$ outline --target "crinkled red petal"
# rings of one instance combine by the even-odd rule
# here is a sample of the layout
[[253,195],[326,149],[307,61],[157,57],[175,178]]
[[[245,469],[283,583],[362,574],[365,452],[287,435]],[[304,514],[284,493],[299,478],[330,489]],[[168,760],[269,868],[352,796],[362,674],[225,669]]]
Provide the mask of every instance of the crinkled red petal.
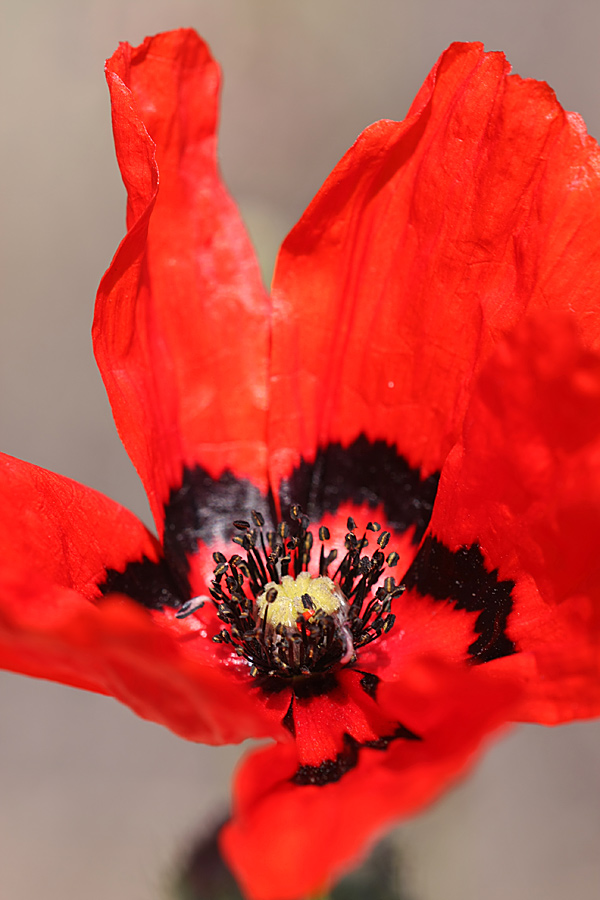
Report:
[[198,644],[207,640],[198,635],[196,648],[189,648],[189,642],[194,636],[190,629],[180,640],[175,630],[163,627],[145,611],[124,598],[109,598],[97,606],[67,588],[50,584],[35,573],[7,569],[0,578],[0,665],[4,668],[110,695],[124,703],[140,716],[163,725],[189,740],[215,744],[238,742],[250,736],[270,736],[277,732],[260,707],[251,702],[246,683],[198,652]]
[[356,759],[336,781],[322,785],[293,783],[300,763],[293,742],[260,750],[245,759],[236,779],[234,817],[222,835],[222,847],[249,900],[295,900],[300,896],[313,896],[324,890],[365,852],[380,831],[390,822],[414,812],[455,779],[473,757],[483,738],[505,721],[515,703],[514,686],[488,678],[483,670],[452,667],[439,662],[422,660],[411,667],[400,681],[379,686],[378,699],[387,716],[407,727],[422,739],[395,739],[384,747],[362,746],[357,751]]
[[395,601],[393,610],[396,617],[394,626],[390,632],[360,650],[358,667],[377,674],[382,680],[396,680],[421,657],[435,656],[447,663],[462,665],[468,658],[468,649],[474,638],[474,630],[478,613],[456,608],[451,602],[439,602],[428,596],[420,596],[413,590],[406,592]]
[[480,44],[454,44],[441,56],[404,122],[380,121],[366,130],[343,158],[282,247],[274,277],[273,390],[270,414],[271,474],[276,485],[300,459],[313,460],[317,449],[337,440],[347,447],[360,433],[395,445],[408,462],[428,474],[439,468],[460,432],[472,380],[502,333],[513,327],[527,308],[575,309],[590,342],[599,340],[600,318],[589,314],[597,305],[600,268],[596,237],[600,228],[600,154],[578,116],[564,112],[548,85],[508,75],[509,66],[501,53],[484,53]]
[[359,685],[364,675],[362,671],[347,669],[337,673],[335,682],[326,692],[304,698],[296,696],[293,703],[293,716],[295,727],[297,762],[303,766],[318,767],[344,750],[345,735],[349,735],[359,743],[374,741],[394,730],[394,723],[380,711],[376,703]]
[[0,554],[6,566],[42,575],[49,583],[72,589],[90,600],[101,597],[99,585],[104,581],[107,569],[122,570],[129,561],[138,561],[144,557],[153,562],[159,558],[160,549],[156,540],[136,516],[104,495],[64,477],[0,453]]
[[247,671],[220,657],[206,630],[211,626],[208,617],[177,620],[172,611],[151,613],[127,600],[104,600],[101,590],[109,569],[120,570],[145,558],[149,566],[160,558],[157,541],[134,515],[104,496],[73,481],[2,454],[0,458],[0,549],[3,561],[0,583],[0,667],[116,696],[143,717],[160,723],[189,739],[213,743],[237,742],[251,736],[280,735],[282,726],[264,708],[262,700],[249,691]]
[[219,71],[206,46],[192,30],[181,30],[149,38],[137,49],[123,43],[106,65],[118,161],[128,194],[128,231],[99,288],[93,332],[95,351],[121,437],[145,485],[160,533],[164,506],[172,489],[181,487],[182,466],[200,466],[215,478],[228,469],[266,488],[266,423],[269,308],[255,257],[238,213],[221,182],[215,157]]
[[478,542],[489,570],[497,569],[499,578],[514,582],[513,607],[507,622],[507,635],[515,644],[517,653],[491,663],[497,669],[518,673],[528,690],[519,715],[530,720],[551,723],[600,714],[600,558],[596,549],[600,527],[600,356],[585,349],[571,319],[565,315],[535,316],[501,344],[481,376],[466,418],[464,440],[452,453],[443,472],[431,526],[432,533],[452,550]]

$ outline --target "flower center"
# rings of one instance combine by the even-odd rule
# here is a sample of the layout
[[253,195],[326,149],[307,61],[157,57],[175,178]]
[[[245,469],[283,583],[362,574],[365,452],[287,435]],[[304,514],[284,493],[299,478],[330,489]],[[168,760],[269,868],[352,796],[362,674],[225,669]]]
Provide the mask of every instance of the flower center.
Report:
[[[218,615],[225,626],[213,639],[217,642],[229,644],[236,653],[249,662],[251,675],[284,678],[300,678],[329,671],[334,667],[354,661],[358,649],[388,631],[395,624],[390,603],[405,590],[390,577],[383,578],[385,566],[396,566],[399,556],[393,551],[386,559],[383,551],[391,536],[376,523],[369,522],[362,538],[355,536],[356,522],[348,518],[345,540],[346,553],[333,575],[327,573],[337,557],[337,549],[324,552],[331,535],[326,527],[319,528],[320,551],[317,576],[309,571],[314,540],[307,518],[296,505],[290,511],[290,523],[280,523],[274,531],[265,531],[263,515],[252,510],[253,525],[242,519],[233,524],[241,532],[232,539],[245,550],[245,559],[237,553],[228,559],[221,553],[213,554],[216,565],[211,591]],[[368,546],[367,531],[377,535],[375,551],[369,556],[364,553]]]
[[261,619],[266,617],[268,627],[275,628],[280,625],[291,627],[296,625],[299,615],[309,621],[318,611],[331,616],[347,606],[347,602],[340,588],[329,577],[321,576],[314,578],[307,572],[301,572],[296,578],[286,575],[282,577],[281,583],[269,582],[257,599],[257,609]]

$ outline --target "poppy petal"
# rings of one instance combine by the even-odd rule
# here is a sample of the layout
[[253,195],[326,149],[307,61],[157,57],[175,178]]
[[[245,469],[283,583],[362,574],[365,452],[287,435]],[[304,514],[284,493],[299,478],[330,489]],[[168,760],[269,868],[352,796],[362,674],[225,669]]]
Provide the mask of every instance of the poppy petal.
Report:
[[[352,448],[360,436],[371,445],[384,441],[410,469],[426,477],[438,471],[460,431],[473,379],[501,335],[515,325],[528,307],[572,308],[578,312],[590,341],[599,339],[600,320],[588,314],[595,306],[600,267],[596,236],[600,227],[600,155],[578,116],[563,111],[548,85],[508,75],[509,67],[502,53],[484,53],[480,44],[453,44],[441,57],[403,122],[381,121],[368,128],[346,154],[282,246],[273,283],[274,315],[270,440],[273,484],[285,483],[301,464],[312,468],[312,490],[335,477],[335,464],[327,465],[327,447]],[[370,457],[358,455],[354,464],[357,483]]]
[[159,559],[160,548],[156,540],[137,517],[104,495],[64,477],[0,453],[0,548],[5,565],[37,573],[50,583],[74,590],[89,600],[97,600],[101,595],[100,585],[105,581],[107,570],[121,570],[131,561],[147,560],[153,564]]
[[[455,560],[476,546],[488,573],[510,588],[509,605],[503,607],[498,592],[489,610],[490,618],[484,628],[511,643],[513,651],[496,653],[495,669],[517,672],[528,689],[520,717],[550,724],[600,714],[600,566],[596,541],[600,528],[600,356],[585,349],[570,316],[557,314],[529,318],[499,347],[480,378],[465,421],[464,440],[452,452],[443,471],[430,531],[444,569],[442,580],[461,582],[464,593],[477,591],[477,583],[469,583],[465,567],[459,572]],[[407,579],[426,594],[433,558],[425,560],[427,537]]]
[[[152,606],[152,592],[169,589],[143,577],[161,571],[158,542],[134,515],[106,497],[71,480],[1,454],[0,459],[0,547],[4,561],[0,584],[0,667],[116,696],[142,716],[165,725],[188,739],[214,743],[240,741],[252,734],[259,736],[278,734],[282,731],[264,711],[264,705],[248,693],[247,677],[237,676],[232,664],[216,664],[216,650],[201,619],[178,620],[172,610],[150,613],[143,605]],[[129,566],[138,566],[135,587],[141,592],[138,605],[124,598],[118,602],[102,596]]]
[[405,553],[412,557],[429,523],[438,483],[438,472],[423,478],[418,469],[411,467],[392,445],[382,440],[370,441],[363,434],[347,446],[334,441],[319,449],[312,463],[302,459],[278,485],[278,499],[281,512],[284,516],[290,506],[298,504],[313,522],[324,522],[331,517],[343,523],[349,515],[362,525],[373,519],[391,531]]
[[407,589],[394,603],[395,624],[391,631],[360,650],[358,666],[369,672],[376,672],[381,680],[394,680],[400,677],[405,668],[423,656],[435,656],[450,664],[463,664],[469,657],[469,648],[473,641],[479,611],[467,609],[462,605],[439,601],[431,595],[423,595],[413,589]]
[[265,411],[267,403],[268,305],[255,256],[235,207],[220,180],[215,157],[219,71],[206,46],[192,30],[181,30],[149,38],[137,49],[123,43],[106,65],[118,162],[128,194],[127,233],[99,287],[93,331],[95,351],[120,435],[146,487],[159,533],[163,534],[163,505],[182,487],[184,466],[200,473],[195,483],[202,496],[187,492],[190,508],[203,506],[202,475],[215,479],[230,471],[266,489]]
[[410,667],[399,682],[379,685],[378,698],[388,716],[409,726],[411,737],[391,736],[388,740],[362,743],[347,737],[345,749],[330,763],[331,780],[298,783],[299,762],[293,742],[260,749],[245,759],[238,773],[235,786],[234,818],[222,832],[222,848],[249,900],[292,900],[326,891],[330,884],[362,856],[385,825],[418,809],[451,783],[473,757],[483,738],[504,723],[515,701],[515,686],[492,679],[482,670],[446,666],[438,661],[422,661]]
[[[7,569],[0,577],[0,664],[3,668],[112,696],[128,706],[141,717],[163,725],[186,739],[212,744],[239,742],[252,735],[259,737],[271,736],[278,731],[259,706],[252,704],[245,682],[236,680],[231,672],[215,666],[212,659],[197,659],[193,649],[167,628],[162,628],[147,612],[126,599],[115,596],[95,606],[73,590],[49,583],[37,574]],[[207,640],[199,636],[195,648]]]

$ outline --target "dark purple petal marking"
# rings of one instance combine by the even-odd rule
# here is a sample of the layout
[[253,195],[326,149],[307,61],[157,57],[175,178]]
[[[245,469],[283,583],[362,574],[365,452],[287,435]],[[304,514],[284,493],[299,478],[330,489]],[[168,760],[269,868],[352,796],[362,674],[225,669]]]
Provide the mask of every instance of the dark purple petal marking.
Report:
[[276,694],[292,689],[294,697],[304,700],[329,694],[339,686],[335,671],[329,671],[308,677],[295,680],[291,686],[290,679],[271,677],[258,677],[257,681],[262,690],[268,694]]
[[360,685],[364,692],[373,699],[376,701],[377,689],[381,679],[375,674],[364,672],[359,682]]
[[301,765],[291,779],[294,784],[303,785],[324,786],[338,781],[358,765],[361,749],[366,748],[385,751],[393,741],[400,739],[414,741],[421,741],[421,737],[412,732],[403,725],[399,724],[392,734],[361,743],[346,732],[343,737],[344,749],[333,759],[326,759],[318,765]]
[[[100,589],[104,594],[117,590],[150,609],[183,606],[191,597],[189,582],[189,557],[197,552],[198,544],[212,545],[217,541],[229,541],[234,534],[233,521],[246,517],[251,509],[261,509],[268,523],[275,521],[273,497],[264,494],[248,480],[239,478],[227,469],[216,480],[200,465],[184,468],[180,486],[172,490],[165,506],[164,523],[164,560],[154,563],[147,559],[129,562],[123,572],[109,570]],[[412,469],[394,447],[382,441],[371,442],[362,435],[345,449],[337,442],[319,450],[314,463],[302,462],[282,486],[280,496],[283,510],[299,502],[316,524],[325,512],[335,513],[341,504],[348,501],[368,505],[373,509],[382,504],[388,521],[398,533],[415,526],[414,542],[420,541],[429,521],[439,478],[437,474],[422,480],[417,469]]]
[[481,613],[475,623],[475,631],[479,636],[468,648],[474,663],[483,663],[518,652],[514,643],[506,634],[507,620],[513,606],[512,591],[515,585],[513,580],[498,580],[498,570],[490,572],[486,569],[483,556],[478,545],[465,546],[454,552],[449,549],[435,537],[428,535],[403,580],[407,590],[413,589],[423,596],[428,596],[437,601],[449,601],[455,604],[455,609]]
[[113,569],[108,569],[105,574],[105,580],[98,586],[103,595],[116,592],[127,596],[149,609],[161,609],[165,607],[179,608],[189,599],[190,593],[189,585],[176,584],[165,560],[154,562],[144,556],[141,561],[132,562],[128,563],[124,571],[120,572]]
[[314,462],[310,463],[303,460],[287,481],[282,484],[280,495],[283,509],[294,503],[299,503],[312,521],[317,522],[325,512],[335,514],[342,503],[349,502],[368,505],[372,510],[382,504],[389,524],[399,533],[407,531],[411,526],[415,527],[413,542],[419,544],[430,520],[439,480],[438,472],[422,480],[419,470],[411,468],[395,447],[382,440],[370,441],[362,434],[346,448],[336,442],[318,450]]
[[292,693],[289,706],[284,716],[281,721],[283,726],[295,737],[296,731],[293,707],[294,703],[294,694]]
[[249,480],[239,478],[226,469],[217,480],[199,465],[194,468],[184,468],[181,486],[172,490],[165,506],[163,550],[170,569],[186,580],[189,572],[189,556],[197,552],[198,544],[212,545],[217,541],[229,542],[235,532],[233,522],[254,508],[271,510],[272,504]]
[[108,570],[100,589],[103,594],[116,591],[126,595],[147,608],[158,609],[165,607],[180,608],[191,598],[189,579],[189,557],[197,552],[198,543],[212,544],[215,540],[230,540],[234,531],[232,521],[243,511],[256,506],[265,507],[266,499],[258,489],[245,479],[239,479],[227,470],[217,479],[212,478],[201,466],[183,469],[181,486],[172,490],[165,506],[164,547],[164,558],[155,563],[147,559],[129,562],[123,571]]

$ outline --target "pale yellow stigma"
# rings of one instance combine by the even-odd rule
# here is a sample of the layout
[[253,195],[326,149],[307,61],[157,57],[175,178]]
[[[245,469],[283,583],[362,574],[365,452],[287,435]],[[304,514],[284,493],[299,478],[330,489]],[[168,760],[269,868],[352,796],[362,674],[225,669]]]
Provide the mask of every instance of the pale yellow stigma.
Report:
[[267,624],[274,628],[278,626],[294,627],[299,617],[309,619],[311,615],[321,611],[328,615],[334,615],[346,608],[346,601],[339,586],[326,576],[312,577],[306,572],[301,572],[296,579],[285,575],[279,583],[271,582],[265,585],[264,591],[256,600],[259,615],[263,622],[266,613]]

